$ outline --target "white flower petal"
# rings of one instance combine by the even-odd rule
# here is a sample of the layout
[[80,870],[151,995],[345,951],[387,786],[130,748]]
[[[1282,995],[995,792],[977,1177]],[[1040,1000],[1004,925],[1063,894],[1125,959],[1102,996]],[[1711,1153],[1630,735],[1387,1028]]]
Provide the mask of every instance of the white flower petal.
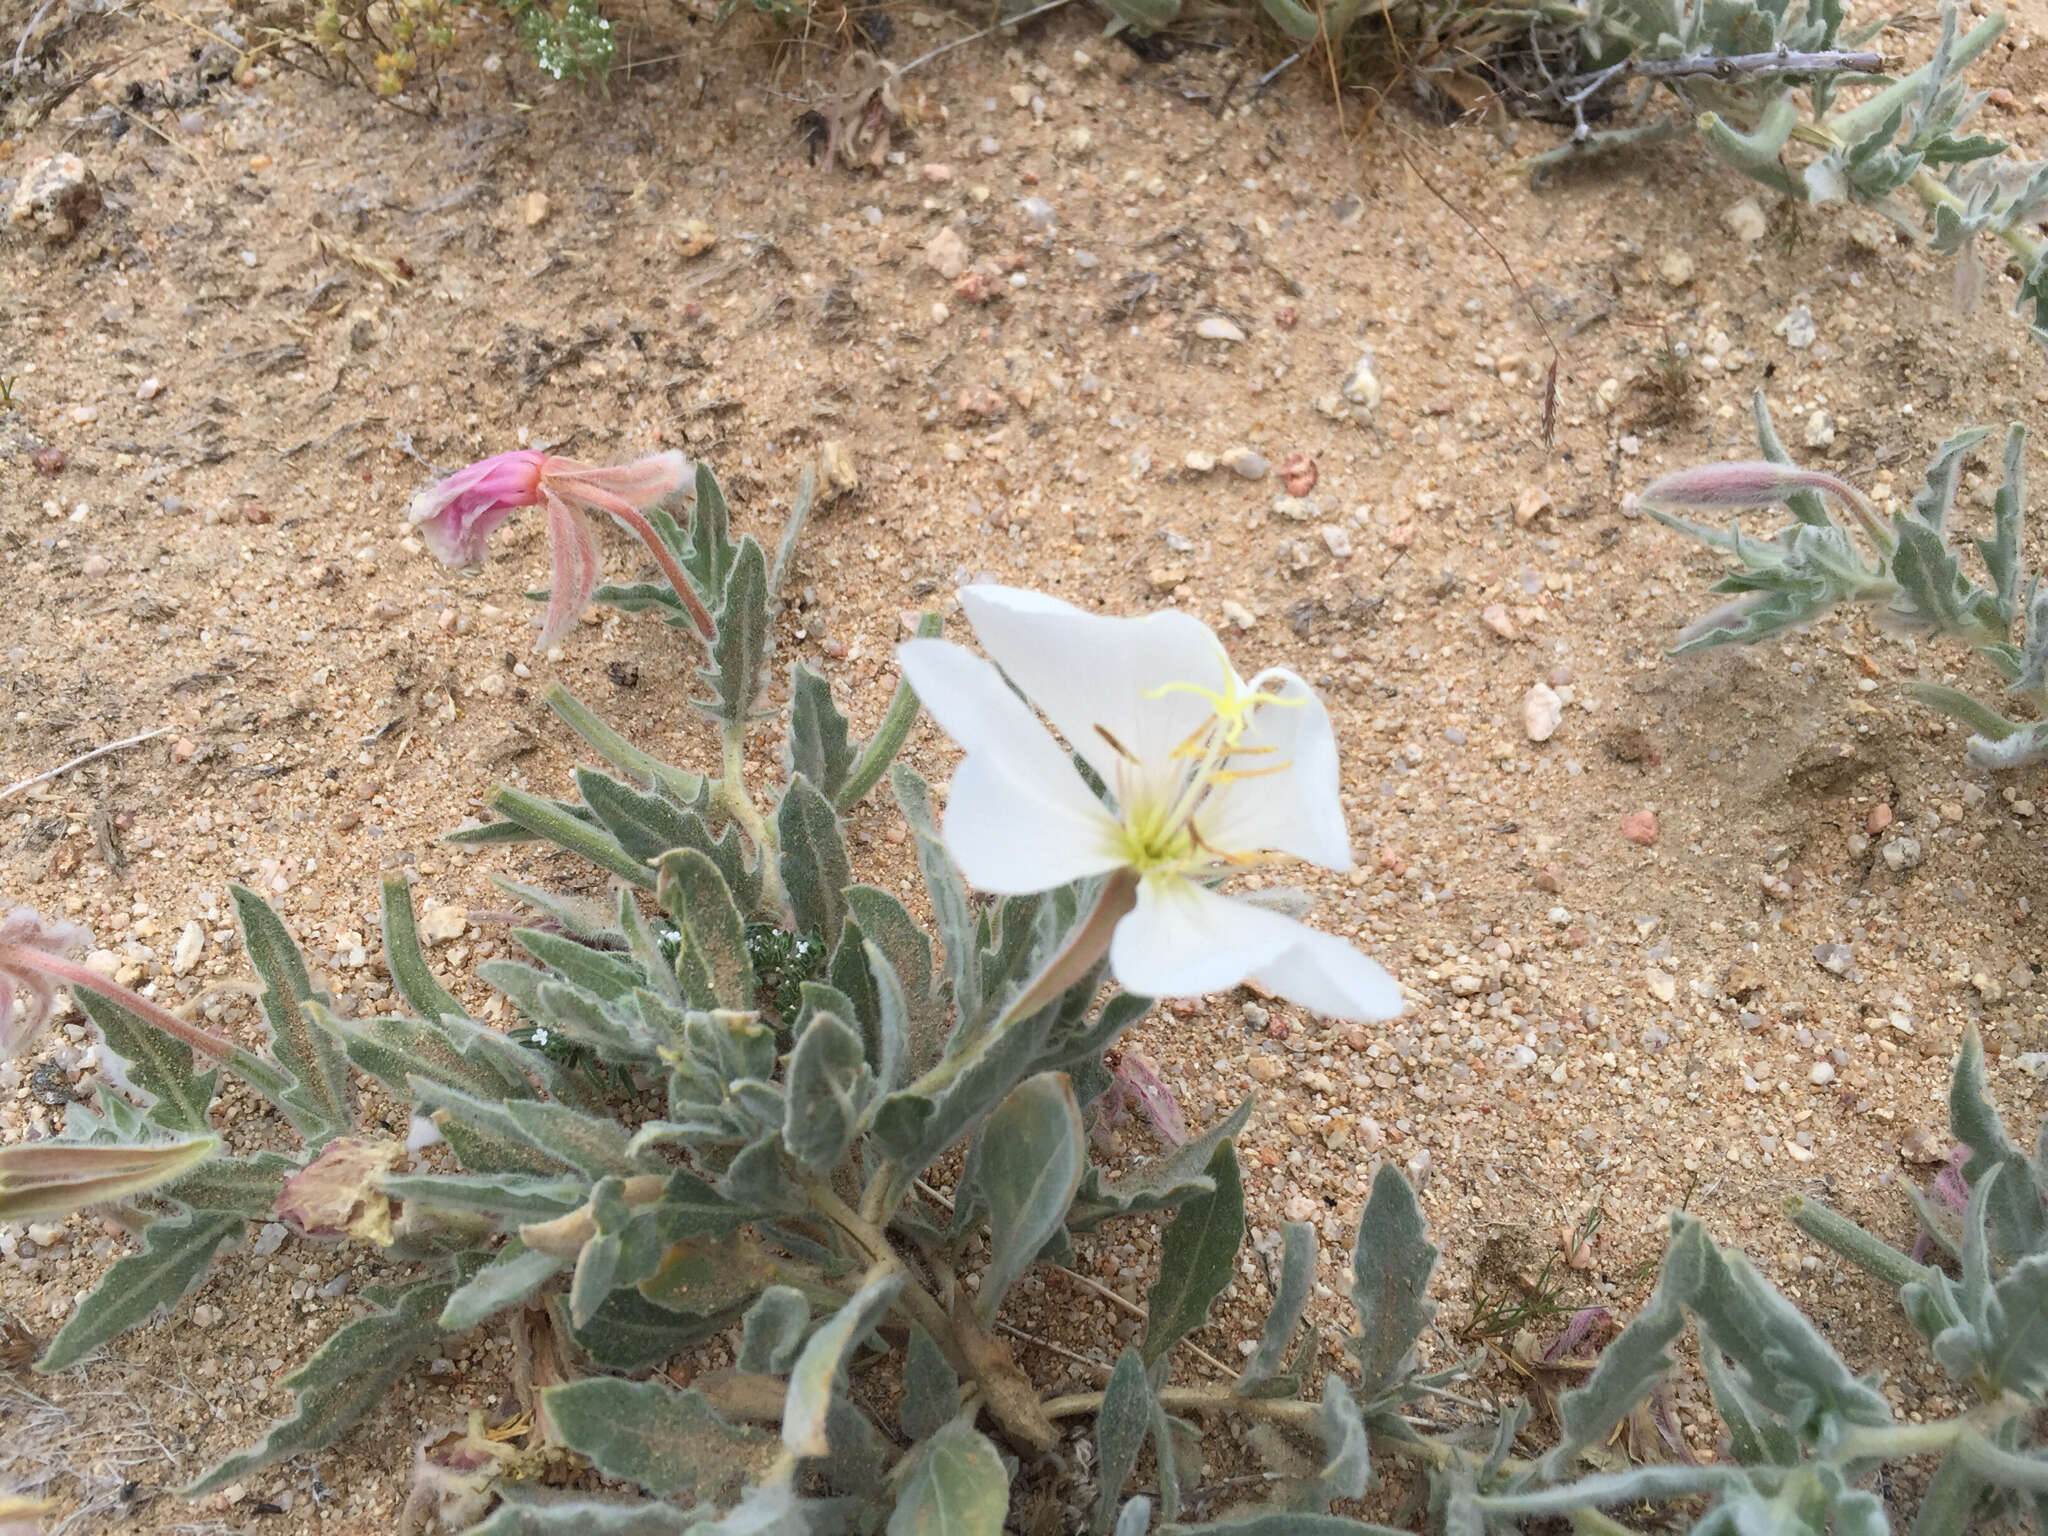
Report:
[[1111,965],[1119,984],[1132,993],[1153,997],[1193,996],[1234,987],[1255,970],[1279,959],[1297,925],[1279,915],[1230,900],[1180,876],[1155,876],[1141,881],[1134,909],[1117,925],[1111,947]]
[[970,586],[961,591],[962,604],[984,649],[1113,790],[1132,768],[1109,737],[1158,776],[1179,770],[1171,753],[1211,716],[1208,702],[1184,690],[1151,696],[1169,684],[1184,683],[1215,690],[1223,684],[1229,659],[1211,630],[1187,614],[1165,611],[1134,619],[1091,614],[1043,594],[998,586]]
[[1398,1016],[1403,1003],[1397,986],[1382,968],[1347,943],[1273,912],[1224,897],[1180,877],[1155,877],[1141,882],[1136,908],[1117,926],[1110,958],[1119,985],[1144,996],[1189,996],[1232,988],[1249,978],[1279,995],[1327,1016],[1353,1022],[1371,1022]]
[[1340,872],[1354,866],[1339,790],[1339,770],[1335,738],[1323,703],[1298,675],[1277,667],[1257,675],[1248,688],[1298,702],[1258,706],[1229,766],[1257,776],[1240,779],[1213,795],[1197,822],[1206,846],[1226,853],[1283,852]]
[[969,884],[983,891],[1006,895],[1041,891],[1117,868],[1122,862],[1113,819],[1088,793],[1071,767],[1063,762],[1058,770],[1085,803],[1067,803],[1063,797],[1044,795],[1039,784],[1016,777],[993,753],[976,753],[963,760],[952,778],[941,831],[948,850]]
[[1291,924],[1296,930],[1295,942],[1275,960],[1258,968],[1251,977],[1266,989],[1322,1015],[1354,1023],[1376,1022],[1399,1017],[1405,1004],[1397,984],[1384,969],[1347,942],[1301,924]]
[[927,711],[968,754],[953,779],[943,826],[944,840],[966,879],[980,889],[1004,894],[1041,890],[1119,865],[1114,819],[1087,789],[1066,755],[991,664],[956,645],[936,640],[911,640],[897,647],[901,669]]

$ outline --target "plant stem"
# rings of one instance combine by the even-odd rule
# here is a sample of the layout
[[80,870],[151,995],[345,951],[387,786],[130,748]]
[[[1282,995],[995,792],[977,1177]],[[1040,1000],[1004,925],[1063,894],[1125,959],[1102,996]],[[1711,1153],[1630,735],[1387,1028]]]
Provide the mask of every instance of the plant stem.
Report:
[[[917,696],[907,680],[900,678],[885,715],[851,770],[835,801],[835,808],[843,814],[849,812],[878,782],[900,751],[916,719],[919,707]],[[920,615],[916,634],[918,638],[934,638],[940,633],[943,620],[937,612],[926,612]]]
[[0,946],[0,969],[36,972],[105,998],[145,1022],[218,1062],[232,1066],[242,1052],[240,1047],[182,1019],[159,1004],[115,982],[79,962],[24,946]]
[[[1224,1390],[1166,1387],[1157,1394],[1161,1407],[1173,1413],[1204,1413],[1234,1411],[1307,1432],[1315,1431],[1321,1409],[1317,1404],[1288,1399],[1244,1397]],[[1105,1393],[1095,1392],[1069,1395],[1047,1400],[1042,1406],[1047,1417],[1056,1420],[1099,1412]]]
[[744,778],[744,725],[728,721],[721,726],[722,774],[714,787],[713,802],[737,824],[755,847],[757,867],[761,875],[763,902],[778,913],[788,908],[786,892],[779,872],[777,839],[747,793]]
[[717,635],[715,622],[665,542],[640,510],[623,499],[579,483],[577,494],[582,499],[601,507],[627,526],[645,545],[690,617],[701,638],[708,644]]
[[[839,1226],[875,1262],[901,1263],[885,1232],[848,1206],[830,1186],[822,1181],[810,1181],[804,1186],[816,1210]],[[898,1301],[946,1352],[957,1370],[968,1371],[969,1363],[956,1338],[951,1319],[915,1277],[906,1273],[904,1287]]]

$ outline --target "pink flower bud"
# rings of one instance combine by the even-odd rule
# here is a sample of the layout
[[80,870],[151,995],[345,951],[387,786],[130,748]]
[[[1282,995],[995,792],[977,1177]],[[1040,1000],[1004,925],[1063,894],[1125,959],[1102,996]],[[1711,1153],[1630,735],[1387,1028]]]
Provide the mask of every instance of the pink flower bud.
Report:
[[1853,505],[1860,500],[1853,488],[1831,474],[1768,461],[1741,461],[1699,466],[1662,477],[1639,493],[1645,503],[1703,510],[1735,510],[1773,505],[1804,489],[1839,497]]

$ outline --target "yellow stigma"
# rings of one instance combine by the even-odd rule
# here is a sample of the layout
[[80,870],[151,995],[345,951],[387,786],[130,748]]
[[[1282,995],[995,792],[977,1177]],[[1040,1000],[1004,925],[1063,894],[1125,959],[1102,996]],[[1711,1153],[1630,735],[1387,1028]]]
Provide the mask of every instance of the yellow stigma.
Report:
[[1222,726],[1221,745],[1226,749],[1233,749],[1251,722],[1251,715],[1262,705],[1297,707],[1306,700],[1244,688],[1227,658],[1218,653],[1223,676],[1220,688],[1207,688],[1190,681],[1172,681],[1141,695],[1149,701],[1175,694],[1189,694],[1209,703],[1213,716],[1174,751],[1176,756],[1200,755],[1208,749],[1211,726]]

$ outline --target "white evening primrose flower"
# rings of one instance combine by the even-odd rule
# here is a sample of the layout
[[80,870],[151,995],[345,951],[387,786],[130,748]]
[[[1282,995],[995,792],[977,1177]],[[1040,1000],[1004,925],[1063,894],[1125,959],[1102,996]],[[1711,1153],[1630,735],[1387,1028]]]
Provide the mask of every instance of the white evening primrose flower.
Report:
[[[1142,996],[1190,996],[1232,988],[1248,980],[1326,1016],[1361,1022],[1396,1017],[1403,1003],[1392,977],[1353,947],[1276,912],[1219,894],[1210,883],[1288,855],[1340,872],[1353,866],[1339,798],[1336,747],[1327,712],[1301,677],[1277,667],[1242,680],[1214,633],[1188,615],[1167,611],[1136,619],[1091,615],[1041,593],[974,585],[959,594],[989,662],[950,642],[917,639],[898,646],[903,672],[926,708],[967,754],[953,778],[943,825],[944,840],[969,883],[999,895],[1037,892],[1090,876],[1110,876],[1127,904],[1109,946],[1111,966],[1120,986]],[[1098,799],[1004,673],[1108,786],[1111,804]]]

